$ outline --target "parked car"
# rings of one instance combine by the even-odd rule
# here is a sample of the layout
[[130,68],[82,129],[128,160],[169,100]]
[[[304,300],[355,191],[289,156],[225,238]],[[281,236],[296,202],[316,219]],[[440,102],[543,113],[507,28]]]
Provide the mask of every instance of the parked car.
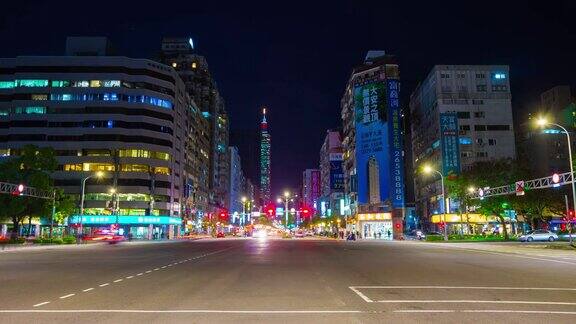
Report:
[[552,242],[558,240],[559,238],[557,234],[553,232],[546,230],[535,230],[528,232],[520,236],[519,236],[518,240],[523,242],[542,241],[548,241]]
[[303,230],[300,229],[296,231],[294,236],[297,238],[301,238],[305,236],[305,234]]

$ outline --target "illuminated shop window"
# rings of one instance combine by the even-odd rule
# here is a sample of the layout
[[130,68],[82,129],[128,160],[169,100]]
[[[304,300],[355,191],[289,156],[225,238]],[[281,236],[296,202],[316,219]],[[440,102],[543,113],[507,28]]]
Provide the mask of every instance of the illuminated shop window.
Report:
[[7,89],[14,88],[15,86],[15,82],[13,81],[0,81],[0,89]]
[[0,149],[0,157],[5,157],[10,156],[10,149]]
[[47,87],[48,85],[48,80],[31,79],[29,80],[16,80],[15,83],[16,83],[15,86],[18,87]]
[[48,100],[48,95],[46,94],[32,94],[31,97],[32,100]]
[[66,87],[70,86],[70,81],[64,80],[52,80],[51,82],[51,86],[54,87]]

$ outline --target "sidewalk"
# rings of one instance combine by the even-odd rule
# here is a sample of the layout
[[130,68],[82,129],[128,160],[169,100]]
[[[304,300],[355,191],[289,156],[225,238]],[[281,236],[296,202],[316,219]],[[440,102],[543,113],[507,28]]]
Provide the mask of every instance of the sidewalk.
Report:
[[[31,243],[23,244],[4,244],[0,245],[0,253],[4,253],[20,251],[30,251],[53,250],[71,250],[91,247],[93,248],[110,245],[106,242],[89,242],[91,243],[73,244],[35,244]],[[195,236],[193,237],[181,238],[169,240],[142,240],[124,241],[118,244],[125,245],[135,245],[158,244],[164,244],[181,242],[186,241],[200,240],[209,236]]]

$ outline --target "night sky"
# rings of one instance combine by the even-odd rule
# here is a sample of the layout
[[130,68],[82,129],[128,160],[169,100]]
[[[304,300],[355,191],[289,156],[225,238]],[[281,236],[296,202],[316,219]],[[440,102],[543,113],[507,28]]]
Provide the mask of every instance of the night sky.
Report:
[[573,85],[576,78],[576,4],[572,1],[539,1],[537,6],[527,1],[512,5],[504,1],[447,2],[437,1],[286,1],[280,6],[275,0],[261,3],[242,1],[186,1],[178,2],[100,1],[5,1],[0,12],[0,57],[11,57],[21,55],[63,55],[66,36],[109,36],[120,55],[137,58],[152,58],[157,56],[162,36],[189,36],[194,38],[197,51],[206,57],[211,71],[226,102],[233,130],[258,127],[261,106],[267,106],[271,115],[269,119],[272,136],[272,185],[276,193],[286,187],[296,187],[299,183],[303,169],[316,167],[320,147],[327,129],[341,127],[339,102],[352,67],[361,63],[368,49],[383,49],[399,58],[403,87],[403,106],[407,107],[409,94],[434,64],[510,64],[514,108],[518,124],[527,111],[536,109],[540,92],[558,84]]

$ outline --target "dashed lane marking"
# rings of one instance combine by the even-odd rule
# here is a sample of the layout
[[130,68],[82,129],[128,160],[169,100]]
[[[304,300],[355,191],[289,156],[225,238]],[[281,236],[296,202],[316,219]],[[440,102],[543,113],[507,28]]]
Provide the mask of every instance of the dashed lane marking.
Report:
[[131,276],[127,276],[126,279],[130,279],[134,278],[134,277],[132,274]]
[[69,294],[59,297],[61,299],[65,299],[76,295],[74,293],[70,293],[72,294]]
[[92,288],[88,288],[81,291],[85,292],[88,292],[92,290],[94,290],[94,288],[90,287]]
[[109,285],[109,283],[103,283],[105,284],[100,284],[99,287],[104,287]]
[[43,302],[33,305],[33,307],[38,307],[51,303],[48,301],[44,302]]
[[118,279],[116,280],[112,281],[115,283],[117,283],[123,281],[123,279]]

